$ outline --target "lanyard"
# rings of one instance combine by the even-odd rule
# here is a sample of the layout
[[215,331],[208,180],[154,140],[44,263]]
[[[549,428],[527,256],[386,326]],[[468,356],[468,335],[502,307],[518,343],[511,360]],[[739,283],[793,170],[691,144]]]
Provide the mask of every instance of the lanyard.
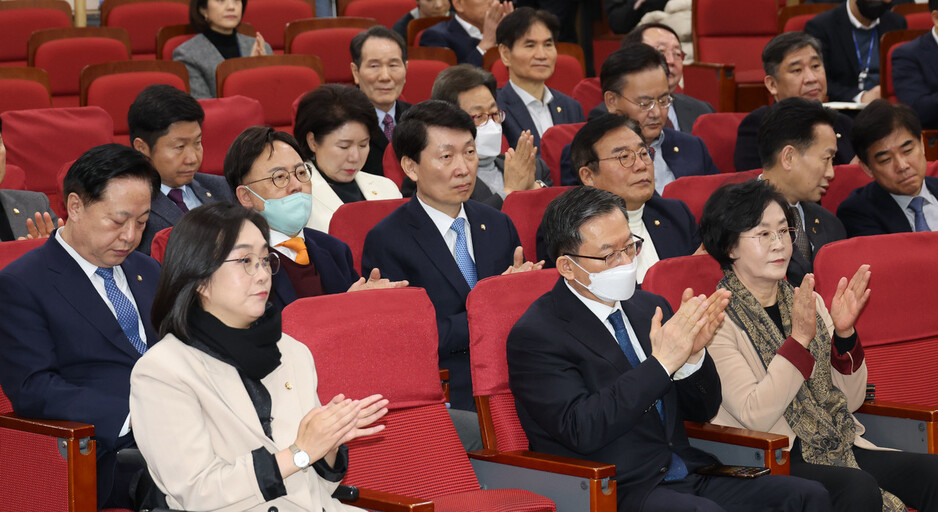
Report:
[[[873,47],[876,40],[876,36],[878,32],[874,29],[874,32],[871,37],[867,57],[865,66],[861,66],[860,72],[858,76],[858,87],[862,92],[864,89],[864,82],[868,75],[870,69],[871,59],[873,52]],[[853,41],[855,44],[855,48],[857,53],[858,65],[862,62],[862,59],[858,42],[856,36],[856,29],[852,33]]]

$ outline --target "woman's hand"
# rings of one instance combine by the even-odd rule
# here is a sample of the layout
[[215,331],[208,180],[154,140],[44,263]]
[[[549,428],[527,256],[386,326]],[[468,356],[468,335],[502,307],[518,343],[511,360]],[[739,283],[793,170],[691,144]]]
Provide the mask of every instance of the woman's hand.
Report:
[[343,444],[357,438],[372,435],[384,429],[385,425],[382,424],[371,426],[377,421],[383,417],[388,411],[386,407],[389,401],[379,394],[375,394],[360,400],[359,405],[360,409],[355,422],[355,426],[346,436],[341,444]]
[[814,293],[815,280],[813,274],[810,273],[805,275],[800,287],[795,288],[791,313],[791,319],[792,329],[791,336],[807,349],[811,341],[815,337],[817,328],[816,321],[816,313]]
[[255,36],[255,42],[252,48],[250,56],[262,56],[266,55],[265,41],[262,35],[258,31]]
[[333,451],[344,442],[345,438],[356,426],[361,409],[360,402],[346,398],[341,393],[332,399],[329,403],[312,409],[301,421],[299,426],[295,444],[309,455],[311,461],[316,461]]
[[871,291],[868,287],[871,274],[869,265],[861,265],[848,283],[846,277],[841,277],[831,303],[830,313],[833,321],[836,335],[842,338],[846,338],[852,336],[854,332],[854,325],[860,313],[868,300]]

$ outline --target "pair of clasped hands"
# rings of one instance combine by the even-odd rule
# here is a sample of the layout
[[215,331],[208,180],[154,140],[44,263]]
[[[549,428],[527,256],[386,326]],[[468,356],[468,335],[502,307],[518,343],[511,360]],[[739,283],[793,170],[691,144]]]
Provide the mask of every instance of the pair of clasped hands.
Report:
[[662,324],[663,310],[658,306],[652,319],[650,334],[652,354],[664,367],[671,376],[686,363],[696,364],[703,355],[703,349],[710,344],[715,333],[722,323],[725,317],[724,311],[728,304],[731,292],[725,289],[718,289],[708,297],[702,294],[695,296],[691,287],[683,291],[681,306],[668,321]]

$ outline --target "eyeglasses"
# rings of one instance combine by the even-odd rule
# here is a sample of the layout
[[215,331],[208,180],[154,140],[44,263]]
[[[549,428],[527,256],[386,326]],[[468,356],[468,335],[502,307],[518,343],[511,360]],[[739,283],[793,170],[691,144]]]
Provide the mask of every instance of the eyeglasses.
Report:
[[[784,243],[793,243],[797,237],[797,228],[789,227],[774,231],[769,231],[754,235],[745,236],[741,234],[740,238],[751,238],[758,239],[760,243],[765,249],[777,240],[780,240]],[[789,235],[789,238],[785,239],[785,235]]]
[[503,123],[507,114],[504,110],[500,110],[492,113],[482,113],[470,116],[476,126],[480,126],[490,119],[499,124]]
[[662,96],[657,99],[646,99],[639,102],[634,101],[622,95],[617,93],[617,95],[623,98],[627,101],[639,107],[643,111],[650,111],[654,108],[656,104],[662,109],[670,107],[673,102],[673,97],[669,95]]
[[292,172],[282,169],[275,172],[271,175],[261,179],[246,183],[243,185],[248,185],[267,180],[271,180],[276,187],[281,188],[285,188],[289,183],[291,174],[295,176],[300,183],[306,183],[310,181],[311,177],[310,171],[305,164],[303,166],[296,169]]
[[633,241],[627,244],[624,249],[620,250],[614,251],[605,256],[589,256],[570,253],[566,253],[565,256],[604,261],[607,267],[612,267],[620,261],[623,254],[627,256],[631,260],[640,254],[644,239],[636,235],[632,235]]
[[607,160],[617,159],[623,168],[630,169],[635,164],[638,157],[640,156],[645,163],[653,163],[653,156],[648,147],[642,146],[637,151],[628,149],[627,149],[618,155],[598,159],[595,161],[599,162]]
[[278,254],[271,252],[262,258],[252,253],[241,258],[225,260],[223,262],[236,262],[242,264],[244,271],[250,276],[256,275],[258,270],[261,266],[271,275],[275,275],[278,271],[280,267],[280,260]]

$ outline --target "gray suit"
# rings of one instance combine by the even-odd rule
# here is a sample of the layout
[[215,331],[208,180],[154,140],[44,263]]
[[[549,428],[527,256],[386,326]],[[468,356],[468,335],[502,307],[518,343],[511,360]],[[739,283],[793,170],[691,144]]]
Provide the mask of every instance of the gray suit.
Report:
[[50,206],[49,199],[44,193],[28,191],[0,189],[0,202],[6,215],[15,238],[24,237],[28,234],[26,220],[34,217],[35,212],[45,213],[50,213],[53,223],[57,223],[58,218]]
[[704,114],[715,112],[714,108],[708,103],[684,94],[676,93],[672,93],[673,101],[671,108],[673,108],[681,131],[687,133],[691,133],[694,124],[697,118]]
[[[137,250],[149,255],[151,244],[156,233],[163,229],[174,226],[183,215],[182,210],[162,192],[152,197],[150,215]],[[218,201],[231,201],[233,197],[230,189],[224,177],[207,174],[197,173],[189,185],[194,193],[203,204]]]
[[[224,59],[221,54],[205,35],[199,34],[175,49],[173,53],[173,60],[181,62],[188,68],[191,95],[197,99],[216,98],[216,68]],[[250,56],[256,38],[238,34],[239,49],[241,56]],[[265,43],[267,55],[273,54],[270,45]]]

